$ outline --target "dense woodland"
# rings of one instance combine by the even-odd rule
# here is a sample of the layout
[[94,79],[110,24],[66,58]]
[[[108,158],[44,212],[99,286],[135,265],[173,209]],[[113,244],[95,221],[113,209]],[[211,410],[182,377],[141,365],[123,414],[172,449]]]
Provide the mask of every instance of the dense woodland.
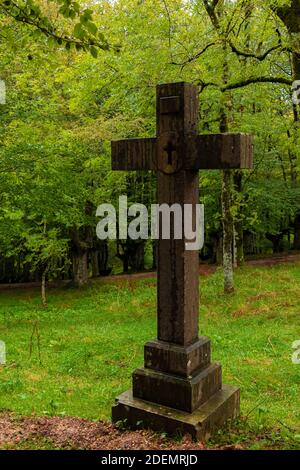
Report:
[[245,256],[300,249],[300,194],[299,181],[300,147],[299,108],[292,100],[292,83],[300,78],[300,0],[252,1],[198,0],[123,0],[74,2],[70,0],[0,0],[0,79],[6,82],[7,101],[0,109],[0,283],[9,283],[51,279],[71,279],[81,287],[93,276],[155,268],[155,245],[150,241],[134,241],[100,242],[96,237],[96,209],[99,204],[111,202],[117,205],[119,195],[127,195],[130,202],[140,202],[149,206],[155,202],[155,175],[150,172],[120,173],[111,171],[110,141],[123,138],[154,136],[156,131],[155,114],[155,88],[158,83],[181,81],[191,82],[199,87],[199,133],[246,132],[254,135],[254,169],[250,171],[202,171],[199,178],[201,201],[205,206],[205,247],[199,255],[204,260],[225,265],[225,291],[233,290],[232,267],[243,263]]

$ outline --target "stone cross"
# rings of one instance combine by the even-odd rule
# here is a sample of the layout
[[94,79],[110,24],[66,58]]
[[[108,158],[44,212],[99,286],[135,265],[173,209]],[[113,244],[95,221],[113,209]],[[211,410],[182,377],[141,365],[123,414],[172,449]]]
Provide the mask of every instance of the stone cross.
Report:
[[[157,290],[158,328],[157,339],[145,344],[145,366],[133,372],[133,390],[120,395],[112,411],[113,422],[125,420],[129,427],[141,426],[173,433],[177,431],[188,432],[197,438],[204,438],[211,434],[212,429],[228,419],[237,416],[239,411],[239,392],[237,388],[222,385],[221,365],[217,363],[211,363],[210,342],[207,337],[198,337],[199,296],[199,255],[197,251],[187,251],[185,238],[163,240],[160,233],[158,244],[158,271]],[[112,161],[114,170],[157,170],[157,204],[191,204],[194,208],[199,202],[198,171],[202,169],[235,169],[252,168],[252,138],[244,134],[197,135],[198,95],[196,86],[185,83],[163,84],[157,87],[157,139],[134,139],[112,142]]]

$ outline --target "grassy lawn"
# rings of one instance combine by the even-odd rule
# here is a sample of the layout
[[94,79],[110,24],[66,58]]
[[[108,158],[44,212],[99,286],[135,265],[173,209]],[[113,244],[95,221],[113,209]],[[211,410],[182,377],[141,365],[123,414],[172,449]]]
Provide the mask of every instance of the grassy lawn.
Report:
[[[143,280],[110,282],[96,281],[90,289],[78,291],[69,288],[51,289],[48,294],[49,309],[41,308],[39,290],[0,291],[0,340],[5,341],[7,350],[7,365],[0,367],[0,410],[9,410],[21,415],[71,415],[94,419],[109,419],[111,406],[116,396],[130,387],[132,370],[143,363],[143,344],[156,335],[156,280]],[[242,412],[244,420],[230,436],[221,434],[214,439],[221,441],[230,439],[236,442],[244,439],[246,434],[265,431],[267,438],[283,440],[285,448],[300,448],[300,366],[292,363],[292,343],[300,338],[300,264],[272,267],[246,267],[236,271],[236,295],[224,296],[222,289],[222,272],[201,280],[200,333],[210,337],[213,345],[213,359],[222,362],[224,382],[240,385],[241,390]],[[252,449],[256,445],[253,438]]]

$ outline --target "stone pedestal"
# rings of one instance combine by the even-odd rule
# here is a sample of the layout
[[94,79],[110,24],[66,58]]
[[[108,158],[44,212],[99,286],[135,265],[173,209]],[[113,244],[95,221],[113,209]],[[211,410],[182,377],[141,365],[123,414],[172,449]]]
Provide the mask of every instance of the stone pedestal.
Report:
[[222,385],[222,375],[220,363],[211,363],[210,350],[210,341],[206,338],[200,338],[190,346],[185,347],[159,341],[148,342],[145,346],[145,367],[134,371],[132,390],[124,393],[116,399],[116,404],[112,410],[112,416],[113,422],[124,421],[127,427],[134,429],[144,427],[167,432],[172,435],[179,433],[188,433],[197,439],[207,439],[215,429],[229,419],[236,418],[239,414],[239,388]]
[[145,428],[160,432],[165,432],[171,436],[189,434],[196,440],[205,441],[212,435],[215,430],[221,428],[227,420],[235,418],[239,415],[240,398],[239,389],[235,387],[224,385],[222,389],[211,397],[208,401],[192,413],[177,410],[150,402],[147,402],[133,397],[131,389],[124,393],[116,399],[116,404],[112,410],[112,418],[114,423],[123,422],[128,428],[135,429]]

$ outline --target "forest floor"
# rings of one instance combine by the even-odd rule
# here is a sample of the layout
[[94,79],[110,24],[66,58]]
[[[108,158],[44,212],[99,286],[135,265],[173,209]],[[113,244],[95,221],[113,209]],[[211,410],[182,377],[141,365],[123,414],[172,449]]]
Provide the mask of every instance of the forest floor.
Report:
[[[300,252],[287,252],[280,254],[275,254],[246,260],[245,265],[260,266],[274,266],[283,264],[300,262]],[[102,278],[108,281],[147,279],[155,277],[156,273],[152,270],[138,273],[119,274],[115,274]],[[0,283],[0,290],[14,289],[39,287],[41,283],[39,282],[27,282],[25,283]],[[199,266],[199,275],[207,276],[213,274],[218,269],[217,265],[202,262]],[[51,287],[61,287],[68,284],[71,281],[67,280],[65,281],[55,281],[50,283]]]
[[[115,282],[100,279],[93,282],[91,288],[80,290],[64,287],[50,289],[48,293],[48,308],[42,308],[38,288],[6,290],[0,292],[0,339],[6,343],[7,363],[0,367],[0,449],[72,448],[97,449],[191,449],[204,448],[203,444],[195,444],[187,437],[170,440],[167,436],[144,431],[131,432],[118,429],[109,422],[111,406],[115,397],[130,387],[132,371],[143,362],[143,344],[156,334],[156,280],[153,274],[145,279],[122,278]],[[224,383],[238,384],[241,389],[242,417],[207,443],[208,448],[265,449],[300,449],[300,366],[292,363],[292,343],[300,338],[300,261],[283,260],[284,264],[267,265],[249,264],[237,270],[235,275],[236,293],[228,296],[223,295],[223,278],[221,269],[201,278],[200,331],[212,339],[213,358],[222,362]]]
[[291,431],[282,432],[281,428],[259,429],[251,428],[244,418],[229,427],[208,443],[194,442],[189,435],[172,439],[163,434],[159,434],[144,430],[133,431],[121,430],[108,421],[95,421],[74,417],[21,417],[5,412],[0,414],[0,449],[6,450],[128,450],[221,450],[267,449],[272,450],[299,449],[299,441],[293,436]]

